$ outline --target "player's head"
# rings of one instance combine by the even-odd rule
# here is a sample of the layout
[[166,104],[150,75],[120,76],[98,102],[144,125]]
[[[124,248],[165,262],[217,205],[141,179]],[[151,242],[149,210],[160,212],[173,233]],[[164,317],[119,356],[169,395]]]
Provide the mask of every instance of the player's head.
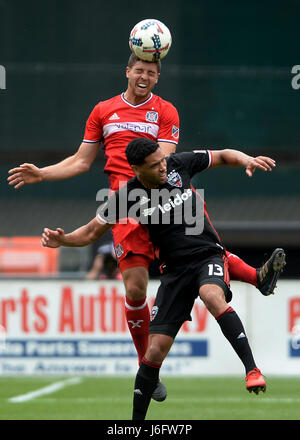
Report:
[[129,165],[137,165],[139,166],[144,164],[146,157],[155,152],[159,147],[158,143],[153,140],[146,138],[134,138],[127,146],[126,151],[126,155]]
[[145,63],[157,65],[156,66],[158,74],[162,73],[161,72],[161,62],[160,60],[154,61],[153,62],[149,61],[142,60],[136,56],[136,55],[132,53],[129,58],[127,66],[131,68],[139,61]]
[[127,93],[129,93],[130,97],[138,98],[142,101],[148,99],[153,89],[157,83],[160,75],[161,64],[160,61],[154,62],[150,62],[141,60],[132,54],[128,60],[128,64],[126,70],[126,76],[128,80],[128,86]]
[[158,143],[150,139],[144,138],[136,138],[129,143],[126,149],[126,157],[132,169],[138,178],[146,187],[153,188],[165,183],[167,178],[167,171],[165,155],[159,146]]

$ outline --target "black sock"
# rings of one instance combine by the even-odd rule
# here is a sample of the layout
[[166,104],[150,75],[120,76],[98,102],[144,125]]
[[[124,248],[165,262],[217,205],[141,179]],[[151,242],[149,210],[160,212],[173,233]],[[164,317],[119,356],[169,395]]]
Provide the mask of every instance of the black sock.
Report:
[[218,316],[216,319],[224,335],[228,340],[239,357],[244,365],[246,372],[246,374],[253,369],[257,367],[256,366],[248,340],[246,336],[244,328],[242,323],[239,317],[234,310],[230,306],[225,312]]
[[134,388],[133,407],[132,420],[144,420],[149,406],[152,394],[158,382],[159,378],[159,372],[161,364],[157,364],[149,361],[144,357],[141,363],[138,371],[136,376]]

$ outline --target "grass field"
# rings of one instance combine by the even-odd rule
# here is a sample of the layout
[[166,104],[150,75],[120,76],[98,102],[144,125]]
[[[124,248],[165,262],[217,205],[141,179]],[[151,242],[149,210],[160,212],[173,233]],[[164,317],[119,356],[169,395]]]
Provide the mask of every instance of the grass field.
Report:
[[[67,377],[1,377],[0,382],[0,420],[131,420],[133,378],[124,378],[108,377],[104,378],[88,377],[71,378]],[[164,382],[168,390],[168,397],[165,402],[159,403],[152,400],[147,415],[147,420],[300,420],[300,378],[267,378],[267,393],[258,395],[250,394],[245,390],[243,378],[230,377],[202,378],[165,378]]]

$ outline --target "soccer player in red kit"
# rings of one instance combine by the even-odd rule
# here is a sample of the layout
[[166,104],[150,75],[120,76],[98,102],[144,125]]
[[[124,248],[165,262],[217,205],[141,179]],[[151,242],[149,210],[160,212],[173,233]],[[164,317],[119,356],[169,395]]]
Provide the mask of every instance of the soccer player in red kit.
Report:
[[[129,142],[135,138],[146,137],[157,142],[167,157],[174,152],[179,138],[179,119],[177,109],[171,104],[151,92],[159,80],[161,62],[145,62],[131,55],[126,70],[128,86],[125,92],[110,99],[97,103],[87,121],[83,142],[76,153],[55,165],[42,168],[38,168],[32,164],[24,164],[9,171],[9,183],[17,189],[26,184],[69,178],[88,171],[100,148],[100,142],[104,143],[106,159],[105,172],[109,175],[110,188],[114,191],[118,190],[121,182],[126,182],[134,176],[126,158],[125,149]],[[148,281],[148,267],[154,256],[153,244],[149,241],[147,231],[141,224],[115,224],[113,231],[115,250],[126,291],[125,308],[128,325],[138,354],[139,363],[144,356],[148,343],[150,315],[146,299],[146,292]],[[264,295],[272,293],[278,276],[278,272],[273,270],[279,252],[275,251],[262,269],[253,268],[237,257],[228,253],[228,261],[230,277],[257,286]],[[153,397],[163,401],[162,394],[154,395]]]

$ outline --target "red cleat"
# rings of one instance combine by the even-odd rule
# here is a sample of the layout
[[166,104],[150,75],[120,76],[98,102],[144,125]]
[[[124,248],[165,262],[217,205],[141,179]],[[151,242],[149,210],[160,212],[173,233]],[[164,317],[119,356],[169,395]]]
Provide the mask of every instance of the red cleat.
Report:
[[254,368],[254,369],[250,371],[247,375],[245,379],[246,385],[246,389],[250,392],[255,391],[253,392],[257,394],[261,391],[265,392],[266,390],[266,383],[261,372],[258,368]]

